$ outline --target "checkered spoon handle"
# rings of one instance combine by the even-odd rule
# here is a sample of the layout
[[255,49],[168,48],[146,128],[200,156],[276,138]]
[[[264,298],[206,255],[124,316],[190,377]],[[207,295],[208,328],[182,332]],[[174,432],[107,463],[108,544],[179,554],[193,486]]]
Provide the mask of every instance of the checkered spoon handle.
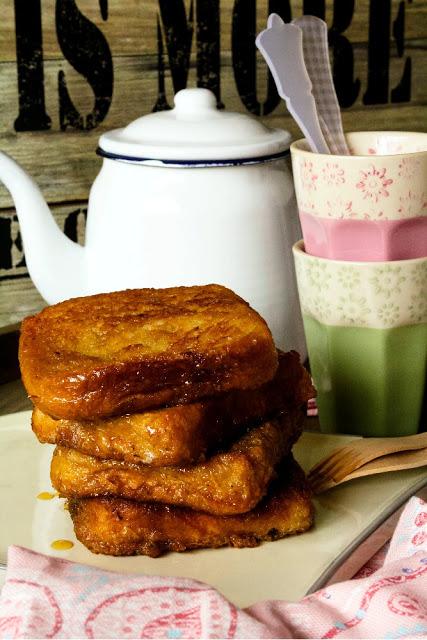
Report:
[[332,154],[350,155],[344,136],[340,109],[332,77],[329,57],[328,42],[328,32],[326,22],[314,16],[303,16],[291,21],[303,31],[303,52],[306,68],[312,84],[312,92],[315,100],[321,128]]

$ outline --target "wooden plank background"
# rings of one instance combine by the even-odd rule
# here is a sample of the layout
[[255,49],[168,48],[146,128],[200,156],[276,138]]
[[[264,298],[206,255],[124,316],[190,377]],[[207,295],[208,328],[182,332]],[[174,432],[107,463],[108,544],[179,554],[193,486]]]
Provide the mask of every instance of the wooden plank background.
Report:
[[[15,132],[14,122],[18,114],[18,94],[14,3],[10,0],[2,5],[2,26],[0,33],[0,148],[13,156],[34,178],[41,188],[59,225],[63,228],[66,220],[72,218],[77,225],[77,238],[82,243],[84,238],[84,215],[89,189],[100,167],[100,160],[95,154],[98,139],[103,131],[123,126],[133,119],[152,110],[157,98],[158,76],[157,36],[158,0],[110,0],[108,4],[108,20],[101,19],[98,0],[79,0],[78,9],[101,30],[107,40],[113,56],[114,90],[110,110],[100,126],[90,131],[60,130],[58,95],[58,72],[64,70],[69,91],[76,108],[83,113],[91,112],[93,105],[93,93],[86,80],[76,72],[63,56],[57,41],[54,0],[42,0],[43,51],[46,110],[53,122],[49,131]],[[396,86],[402,75],[405,57],[410,56],[412,60],[411,101],[405,103],[365,106],[361,100],[367,84],[369,18],[370,0],[356,0],[352,23],[344,34],[353,45],[355,60],[354,77],[361,80],[360,96],[352,107],[343,111],[345,130],[400,129],[427,130],[427,55],[427,0],[405,0],[405,50],[403,58],[398,56],[395,43],[391,42],[390,88]],[[0,326],[11,324],[40,309],[44,303],[28,278],[19,241],[19,227],[9,193],[0,184],[0,221],[9,221],[12,234],[11,265],[6,269],[0,269]],[[220,0],[221,37],[221,97],[226,109],[246,112],[237,91],[232,65],[231,30],[234,0]],[[296,138],[301,135],[282,102],[264,121],[271,126],[287,128]],[[266,70],[263,60],[258,59],[258,76],[260,101],[265,90]],[[267,0],[260,0],[256,6],[259,29],[263,28],[267,13]],[[193,43],[188,86],[196,86],[196,60]],[[173,94],[170,73],[166,65],[166,93],[171,104]],[[302,13],[302,1],[290,2],[294,18]],[[332,22],[333,1],[326,1],[326,21]],[[392,21],[396,18],[400,1],[392,0]]]

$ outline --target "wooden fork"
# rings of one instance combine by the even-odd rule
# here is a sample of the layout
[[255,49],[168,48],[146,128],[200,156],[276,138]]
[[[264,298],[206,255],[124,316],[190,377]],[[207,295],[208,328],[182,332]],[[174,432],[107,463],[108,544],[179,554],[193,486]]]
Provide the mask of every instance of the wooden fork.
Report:
[[[336,449],[313,467],[308,474],[308,479],[315,493],[319,493],[324,490],[342,482],[346,479],[352,479],[347,476],[357,477],[399,468],[410,468],[395,465],[401,464],[410,465],[409,452],[404,460],[402,453],[426,449],[424,458],[421,452],[413,461],[415,466],[427,465],[427,433],[415,434],[417,435],[389,438],[375,438],[357,439],[346,445]],[[381,459],[381,464],[374,466],[367,464],[377,459]],[[354,475],[356,471],[364,467],[364,472]],[[380,470],[373,471],[374,467]],[[395,456],[400,456],[400,460]]]

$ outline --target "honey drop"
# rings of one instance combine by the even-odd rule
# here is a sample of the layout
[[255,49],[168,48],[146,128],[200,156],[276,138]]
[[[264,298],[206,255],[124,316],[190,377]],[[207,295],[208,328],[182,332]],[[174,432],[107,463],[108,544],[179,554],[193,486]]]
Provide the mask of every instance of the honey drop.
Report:
[[64,539],[58,539],[60,540],[56,540],[51,543],[51,547],[56,550],[60,550],[61,551],[70,549],[75,545],[72,541]]
[[48,492],[49,491],[45,491],[43,492],[42,492],[37,495],[37,499],[42,500],[50,500],[56,497],[57,495],[56,493]]

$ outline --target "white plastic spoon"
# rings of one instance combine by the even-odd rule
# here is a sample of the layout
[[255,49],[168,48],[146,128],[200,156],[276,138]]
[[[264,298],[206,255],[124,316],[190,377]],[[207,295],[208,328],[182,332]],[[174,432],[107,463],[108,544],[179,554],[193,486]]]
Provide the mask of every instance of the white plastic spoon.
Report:
[[302,30],[294,24],[286,24],[278,15],[273,13],[269,16],[266,29],[259,34],[256,39],[256,44],[266,61],[274,78],[279,95],[286,101],[287,108],[298,124],[313,151],[318,153],[329,154],[329,149],[322,132],[316,108],[316,103],[312,93],[312,85],[304,63],[302,36]]

